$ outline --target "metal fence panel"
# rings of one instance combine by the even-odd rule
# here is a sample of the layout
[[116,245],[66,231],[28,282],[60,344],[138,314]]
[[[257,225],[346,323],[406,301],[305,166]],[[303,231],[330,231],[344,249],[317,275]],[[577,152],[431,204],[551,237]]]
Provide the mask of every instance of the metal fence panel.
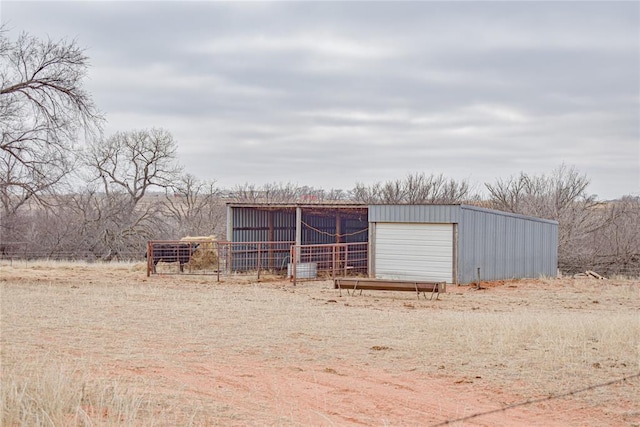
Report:
[[332,278],[368,274],[368,242],[350,243],[307,245],[292,245],[290,252],[291,262],[289,266],[288,274],[295,284],[300,279],[314,279],[321,277]]

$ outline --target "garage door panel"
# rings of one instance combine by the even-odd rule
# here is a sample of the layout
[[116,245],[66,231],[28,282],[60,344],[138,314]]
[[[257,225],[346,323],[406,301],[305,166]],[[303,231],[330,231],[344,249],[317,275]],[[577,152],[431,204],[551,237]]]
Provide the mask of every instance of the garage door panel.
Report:
[[376,223],[375,256],[375,274],[377,278],[387,279],[408,280],[445,281],[451,283],[453,272],[453,224],[388,223]]

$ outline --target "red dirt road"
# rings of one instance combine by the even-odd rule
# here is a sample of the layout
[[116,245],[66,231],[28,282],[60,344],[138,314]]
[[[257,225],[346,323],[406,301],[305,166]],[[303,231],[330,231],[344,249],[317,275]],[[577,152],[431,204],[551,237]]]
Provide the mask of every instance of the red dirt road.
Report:
[[[336,368],[310,365],[285,367],[263,366],[250,359],[238,357],[222,362],[184,364],[180,369],[171,369],[159,366],[129,369],[133,374],[156,379],[165,385],[167,390],[178,390],[183,399],[222,402],[218,415],[221,425],[301,425],[308,426],[359,425],[428,426],[450,421],[452,425],[487,426],[583,426],[630,425],[600,411],[582,407],[563,399],[526,405],[472,418],[464,421],[451,422],[474,414],[494,411],[522,401],[507,392],[483,384],[482,379],[431,378],[423,374],[404,373],[394,374],[358,366],[357,362],[346,364]],[[123,368],[113,364],[114,373],[122,374]]]

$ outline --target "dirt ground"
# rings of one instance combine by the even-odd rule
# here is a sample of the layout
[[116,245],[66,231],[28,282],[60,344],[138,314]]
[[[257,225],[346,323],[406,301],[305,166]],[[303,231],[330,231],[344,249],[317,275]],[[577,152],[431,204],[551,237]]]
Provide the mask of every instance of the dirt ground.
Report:
[[471,286],[451,286],[436,300],[410,293],[367,291],[353,295],[334,289],[330,280],[293,284],[277,278],[226,277],[219,283],[214,276],[159,275],[146,278],[143,265],[13,264],[0,269],[2,382],[18,366],[34,363],[70,366],[88,385],[94,381],[112,381],[150,404],[138,410],[135,425],[314,426],[357,425],[425,426],[429,425],[490,426],[640,426],[640,285],[636,279],[549,279],[483,283],[480,291]]

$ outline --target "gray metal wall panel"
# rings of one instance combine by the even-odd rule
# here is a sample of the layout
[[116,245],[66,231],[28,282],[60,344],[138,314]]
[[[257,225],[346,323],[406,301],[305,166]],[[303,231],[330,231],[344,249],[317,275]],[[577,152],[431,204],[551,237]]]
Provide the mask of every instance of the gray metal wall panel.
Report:
[[458,283],[469,283],[477,280],[477,270],[479,266],[481,280],[495,280],[525,277],[554,276],[557,268],[557,222],[548,220],[464,205],[371,205],[369,209],[369,222],[374,223],[384,222],[445,223],[458,223]]
[[459,225],[459,242],[458,277],[460,283],[469,283],[477,280],[477,270],[479,266],[481,280],[494,280],[529,277],[534,278],[544,275],[554,276],[557,268],[557,223],[549,221],[511,215],[493,211],[473,209],[462,207],[462,219]]
[[259,227],[266,227],[268,219],[265,211],[261,211],[252,209],[241,209],[233,208],[233,217],[232,240],[238,242],[258,241],[266,239],[266,231],[258,228]]
[[286,227],[295,228],[295,220],[296,216],[295,211],[274,211],[273,216],[274,214],[274,227]]
[[460,217],[461,205],[371,205],[369,208],[369,222],[396,222],[401,223],[405,222],[412,223],[458,223]]
[[295,241],[296,216],[295,211],[274,211],[274,232],[273,241]]

